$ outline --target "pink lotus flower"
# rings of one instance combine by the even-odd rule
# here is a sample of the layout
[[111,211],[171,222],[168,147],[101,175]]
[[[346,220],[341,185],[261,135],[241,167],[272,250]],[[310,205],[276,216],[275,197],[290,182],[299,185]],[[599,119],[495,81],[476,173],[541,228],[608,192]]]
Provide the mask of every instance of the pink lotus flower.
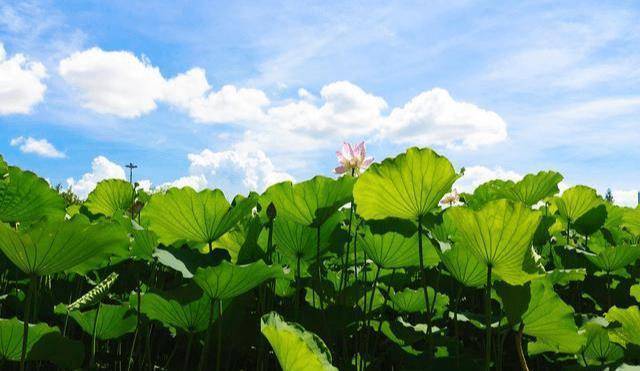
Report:
[[459,195],[456,189],[453,189],[452,192],[444,196],[442,200],[440,202],[441,205],[445,205],[452,206],[460,201],[459,196]]
[[373,157],[366,157],[366,150],[365,143],[362,142],[354,146],[345,142],[343,145],[341,150],[336,152],[337,158],[341,166],[336,167],[333,171],[337,174],[351,173],[353,175],[358,175],[363,170],[367,168],[373,161]]

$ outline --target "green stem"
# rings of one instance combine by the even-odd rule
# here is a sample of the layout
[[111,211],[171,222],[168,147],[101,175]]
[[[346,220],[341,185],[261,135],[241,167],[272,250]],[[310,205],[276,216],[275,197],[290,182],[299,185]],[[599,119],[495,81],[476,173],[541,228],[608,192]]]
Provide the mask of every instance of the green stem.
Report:
[[296,277],[296,294],[294,299],[295,303],[295,316],[296,320],[299,320],[300,303],[300,299],[302,288],[301,283],[302,285],[301,278],[301,258],[302,256],[300,252],[299,254],[297,254]]
[[89,368],[92,369],[93,368],[95,364],[96,344],[96,332],[99,315],[100,314],[101,302],[98,302],[98,306],[96,310],[96,313],[93,326],[92,335],[92,348],[91,355],[90,364]]
[[321,245],[320,241],[321,227],[319,224],[316,228],[317,231],[316,236],[317,241],[316,242],[316,253],[317,275],[317,289],[316,294],[318,295],[320,306],[321,311],[324,311],[324,307],[322,291],[322,271],[321,258],[320,249]]
[[215,304],[215,300],[211,298],[210,303],[209,324],[207,329],[205,341],[202,351],[198,370],[202,371],[204,368],[204,366],[207,361],[207,357],[210,344],[212,325],[213,327],[213,321]]
[[[521,368],[522,371],[529,371],[529,370],[523,350],[522,345],[522,340],[524,328],[524,323],[521,323],[519,327],[518,333],[516,334],[515,341],[516,348]],[[585,361],[585,366],[587,366],[586,359]]]
[[218,299],[218,320],[217,318],[218,326],[217,350],[216,363],[216,371],[220,371],[221,360],[222,350],[222,322],[223,324],[222,317],[222,301]]
[[419,267],[421,275],[421,285],[422,287],[426,305],[427,323],[427,336],[428,352],[427,356],[430,360],[433,355],[433,345],[431,333],[431,311],[429,306],[429,302],[427,286],[426,270],[425,269],[423,259],[423,245],[422,236],[423,232],[422,217],[418,217],[418,238],[419,260]]
[[192,345],[194,334],[193,332],[189,332],[187,346],[185,358],[183,366],[183,370],[188,370],[189,368],[189,363]]
[[24,319],[23,334],[20,365],[20,370],[23,371],[25,370],[25,364],[27,347],[29,328],[28,329],[33,296],[33,292],[35,288],[36,280],[36,275],[31,275],[29,279],[29,283],[26,300],[24,314]]
[[485,339],[485,370],[490,370],[491,358],[491,342],[492,338],[491,323],[491,292],[492,286],[491,275],[492,267],[493,266],[489,265],[487,271],[487,277],[485,295],[485,330],[486,334]]
[[351,235],[353,219],[354,205],[352,201],[349,214],[348,234],[349,238],[347,241],[347,246],[346,251],[344,255],[343,264],[342,274],[341,275],[339,288],[341,292],[346,285],[347,279],[347,272],[349,260],[349,256],[351,241]]

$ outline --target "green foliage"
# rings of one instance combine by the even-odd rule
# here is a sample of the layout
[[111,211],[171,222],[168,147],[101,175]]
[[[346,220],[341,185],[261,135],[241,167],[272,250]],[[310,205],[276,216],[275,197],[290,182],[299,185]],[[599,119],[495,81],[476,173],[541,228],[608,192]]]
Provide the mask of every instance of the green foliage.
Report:
[[89,212],[96,215],[101,214],[107,216],[114,216],[117,212],[121,213],[131,208],[134,195],[134,190],[130,183],[126,181],[117,179],[110,179],[99,182],[96,187],[89,195],[84,204]]
[[323,341],[316,335],[307,331],[298,324],[285,322],[276,312],[272,312],[261,318],[261,332],[267,339],[271,345],[281,366],[283,371],[294,371],[298,370],[321,371],[338,370],[331,363],[331,353]]
[[0,302],[0,322],[0,366],[11,369],[22,357],[24,330],[29,335],[23,349],[29,369],[168,369],[265,370],[279,362],[283,370],[478,369],[486,359],[494,369],[540,369],[615,368],[623,364],[638,364],[639,336],[640,211],[607,203],[590,187],[576,186],[557,196],[561,175],[550,170],[528,175],[518,182],[493,180],[483,184],[454,204],[441,201],[459,177],[449,160],[429,149],[412,148],[354,175],[335,179],[319,176],[297,183],[285,182],[272,185],[261,195],[238,196],[230,203],[219,190],[170,189],[150,195],[121,180],[103,180],[82,204],[70,190],[61,193],[33,173],[9,166],[0,158]]
[[402,219],[415,220],[426,215],[435,208],[444,195],[451,190],[452,184],[459,178],[449,160],[429,149],[410,148],[406,152],[392,159],[387,159],[379,164],[373,164],[358,180],[353,190],[355,202],[358,206],[358,213],[365,219],[382,219],[393,217]]
[[14,223],[18,222],[23,223],[30,223],[38,220],[43,217],[48,217],[52,219],[61,219],[64,215],[64,209],[65,205],[63,200],[56,190],[52,189],[46,181],[30,171],[23,171],[16,167],[10,166],[8,174],[0,184],[0,221]]

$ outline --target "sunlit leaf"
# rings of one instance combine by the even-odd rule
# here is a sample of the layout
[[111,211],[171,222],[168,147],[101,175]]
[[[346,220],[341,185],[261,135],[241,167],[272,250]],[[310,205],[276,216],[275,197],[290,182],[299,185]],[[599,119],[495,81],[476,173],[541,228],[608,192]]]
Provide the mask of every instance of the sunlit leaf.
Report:
[[141,217],[149,223],[149,229],[156,233],[161,243],[169,245],[181,240],[205,243],[213,242],[235,226],[241,218],[249,214],[256,202],[253,196],[246,198],[237,198],[234,206],[230,205],[221,191],[207,189],[197,192],[191,188],[186,187],[181,189],[172,188],[164,193],[158,193],[153,195],[147,205],[143,208]]
[[261,203],[265,207],[271,203],[275,205],[278,217],[307,226],[316,226],[322,224],[342,206],[351,201],[354,178],[346,176],[342,177],[337,180],[322,176],[317,176],[309,180],[294,184],[290,180],[270,186],[261,197]]
[[625,347],[629,344],[640,345],[640,311],[637,306],[632,306],[625,309],[614,306],[606,313],[605,317],[608,321],[620,326],[608,326],[611,327],[609,337],[612,341]]
[[530,255],[531,242],[540,219],[540,214],[527,208],[523,204],[505,200],[497,200],[487,204],[479,211],[474,211],[467,208],[459,207],[449,209],[445,214],[444,218],[449,218],[455,223],[457,232],[453,239],[462,247],[467,248],[482,262],[487,266],[491,266],[494,272],[502,279],[511,284],[522,284],[533,277],[524,271],[527,256]]
[[116,213],[125,211],[131,207],[134,194],[133,188],[129,182],[118,179],[110,179],[99,182],[96,187],[89,195],[84,204],[92,214],[101,214],[107,216],[112,216]]
[[[401,291],[392,291],[390,298],[393,308],[397,311],[403,313],[413,313],[426,312],[427,307],[422,289],[415,289],[407,288]],[[430,287],[427,287],[427,293],[429,300],[429,306],[431,311],[437,316],[442,316],[446,309],[449,303],[449,297],[440,293],[436,293],[434,289]]]
[[270,266],[261,261],[245,265],[235,265],[223,260],[220,264],[214,267],[198,268],[193,279],[204,291],[211,299],[218,300],[230,299],[248,291],[265,281],[271,279],[284,277],[285,273],[282,267],[275,265]]
[[565,220],[574,221],[576,220],[592,209],[602,204],[603,200],[599,197],[594,189],[582,185],[578,185],[564,191],[561,197],[555,197],[553,201],[557,208],[559,213]]
[[[126,334],[134,331],[137,323],[135,312],[130,309],[128,305],[120,305],[100,304],[99,311],[98,308],[82,312],[75,310],[69,312],[69,316],[77,323],[86,334],[93,335],[95,323],[95,334],[97,339],[104,340],[116,339]],[[62,305],[57,305],[54,311],[60,315],[66,315],[67,311],[66,306]],[[96,324],[96,312],[98,315]]]
[[332,362],[331,353],[323,341],[316,335],[306,330],[298,324],[286,322],[274,311],[262,317],[261,322],[261,331],[271,345],[283,371],[329,371],[338,370],[330,363]]
[[[413,225],[410,231],[402,231],[394,230],[395,221],[391,220],[385,220],[380,222],[372,222],[365,226],[363,235],[358,236],[359,246],[362,246],[368,257],[378,266],[382,268],[398,268],[418,266],[419,262],[418,237],[417,230]],[[436,251],[432,244],[427,240],[423,240],[424,245],[423,260],[425,267],[431,267],[436,266],[440,260]]]
[[618,345],[614,343],[609,339],[608,330],[599,323],[592,321],[584,324],[583,328],[586,338],[585,344],[580,352],[583,362],[585,359],[588,365],[600,366],[615,362],[623,358],[624,350]]
[[60,219],[65,216],[64,201],[57,191],[51,188],[47,182],[30,171],[23,171],[16,167],[9,167],[9,175],[7,181],[0,182],[0,221],[5,222],[21,222],[23,223],[32,222],[46,216],[52,219]]
[[104,256],[117,249],[127,248],[129,242],[125,231],[116,225],[106,223],[92,224],[83,215],[78,215],[69,220],[43,221],[38,223],[28,230],[21,229],[17,231],[4,224],[0,224],[0,248],[9,259],[25,273],[39,275],[48,275],[70,269],[90,259],[100,256]]
[[589,255],[585,255],[590,261],[603,271],[610,272],[626,267],[636,261],[640,256],[640,246],[622,245],[620,246],[610,246],[605,248],[595,256]]
[[374,164],[360,176],[354,188],[354,197],[358,208],[358,212],[364,219],[383,219],[391,217],[414,220],[424,216],[437,206],[444,195],[451,190],[452,184],[459,178],[449,160],[429,149],[410,148],[403,154],[391,159],[387,159],[379,164]]

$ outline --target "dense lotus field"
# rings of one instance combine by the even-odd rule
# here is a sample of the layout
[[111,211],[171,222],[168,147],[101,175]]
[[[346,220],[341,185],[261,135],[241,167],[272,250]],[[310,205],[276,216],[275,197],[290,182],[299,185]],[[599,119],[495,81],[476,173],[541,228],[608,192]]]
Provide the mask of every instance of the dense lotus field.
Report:
[[471,194],[456,194],[451,187],[465,170],[456,171],[446,158],[429,149],[415,149],[367,167],[363,146],[342,155],[338,178],[320,176],[298,183],[284,182],[271,186],[263,193],[235,197],[231,203],[220,190],[167,189],[150,194],[123,180],[103,180],[84,202],[50,187],[44,179],[0,160],[0,369],[202,370],[398,370],[491,369],[499,370],[614,369],[640,363],[639,265],[640,209],[622,208],[607,202],[588,186],[575,186],[558,195],[561,175],[550,170],[528,175],[518,182],[495,180],[481,185]]

